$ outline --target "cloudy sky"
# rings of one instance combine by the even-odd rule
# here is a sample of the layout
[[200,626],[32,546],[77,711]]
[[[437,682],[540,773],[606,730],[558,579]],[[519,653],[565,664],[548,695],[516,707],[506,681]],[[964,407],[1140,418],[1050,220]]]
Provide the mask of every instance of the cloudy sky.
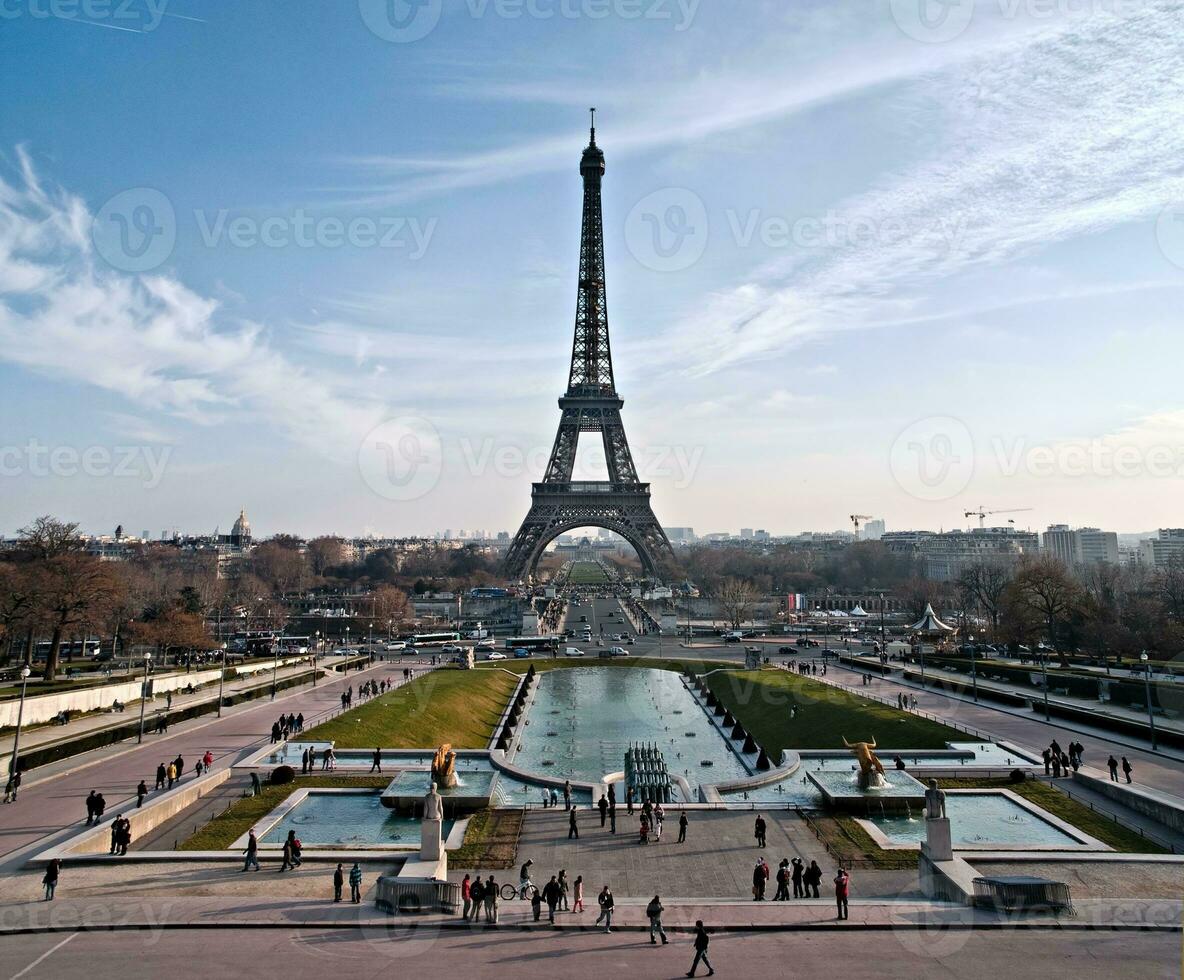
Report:
[[[257,0],[134,0],[126,5],[9,0],[0,19],[0,496],[0,533],[49,511],[94,529],[223,531],[245,506],[258,532],[413,534],[448,528],[514,530],[546,463],[571,350],[581,188],[577,169],[592,104],[607,163],[604,198],[610,330],[628,434],[663,524],[711,531],[763,526],[774,532],[846,527],[851,512],[884,517],[890,528],[967,526],[967,509],[1011,510],[1020,527],[1062,522],[1128,531],[1183,524],[1184,422],[1178,367],[1184,357],[1184,3],[1107,0],[872,0],[860,3],[704,0]],[[581,459],[584,476],[601,472],[594,446]]]

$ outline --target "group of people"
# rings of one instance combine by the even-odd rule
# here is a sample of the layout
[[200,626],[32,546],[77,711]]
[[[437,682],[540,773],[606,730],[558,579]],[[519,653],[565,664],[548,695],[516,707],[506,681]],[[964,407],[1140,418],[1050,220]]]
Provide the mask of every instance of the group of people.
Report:
[[271,743],[273,744],[287,740],[291,735],[303,732],[304,726],[304,717],[302,712],[298,714],[281,714],[271,729]]
[[904,692],[897,693],[897,705],[900,710],[917,710],[917,700],[915,694],[911,694]]
[[827,665],[825,661],[820,665],[817,661],[803,661],[795,662],[794,667],[800,674],[814,676],[826,676],[827,672]]
[[111,825],[110,831],[111,835],[109,854],[114,855],[126,855],[132,839],[131,826],[131,821],[119,813]]
[[[154,789],[172,789],[174,785],[182,779],[184,772],[184,761],[183,756],[179,755],[173,762],[159,764],[156,771]],[[213,755],[208,751],[195,765],[195,773],[198,777],[213,763]]]
[[1054,778],[1059,778],[1063,775],[1067,776],[1072,772],[1076,773],[1082,764],[1084,746],[1076,741],[1070,742],[1066,750],[1062,749],[1057,740],[1053,739],[1048,747],[1043,750],[1042,757],[1046,776],[1051,774]]
[[[302,765],[301,774],[310,774],[315,770],[318,757],[318,752],[315,746],[310,745],[302,751],[301,761]],[[336,767],[336,756],[333,747],[329,744],[319,755],[322,771],[334,771]]]

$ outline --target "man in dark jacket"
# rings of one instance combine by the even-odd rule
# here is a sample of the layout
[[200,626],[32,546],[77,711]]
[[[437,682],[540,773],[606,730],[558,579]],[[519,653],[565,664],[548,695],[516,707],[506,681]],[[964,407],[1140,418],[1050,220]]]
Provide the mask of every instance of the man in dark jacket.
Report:
[[546,903],[548,908],[549,922],[554,925],[555,919],[555,914],[561,893],[557,878],[553,875],[543,888],[542,893],[542,898]]
[[343,865],[338,863],[333,875],[334,902],[338,903],[342,901],[342,896],[344,884],[344,878]]
[[685,976],[694,977],[700,961],[709,968],[707,976],[712,976],[714,972],[707,955],[709,943],[709,937],[704,927],[702,920],[697,920],[696,923],[693,944],[694,942],[695,956],[690,970]]

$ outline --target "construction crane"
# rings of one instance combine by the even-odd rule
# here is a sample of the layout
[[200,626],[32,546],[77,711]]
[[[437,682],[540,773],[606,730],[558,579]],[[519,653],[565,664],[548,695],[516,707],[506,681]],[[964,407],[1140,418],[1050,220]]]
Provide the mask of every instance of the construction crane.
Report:
[[[979,510],[965,511],[963,516],[967,518],[974,516],[978,516],[980,529],[984,528],[984,520],[986,516],[991,515],[1031,511],[1034,508],[1026,507],[1004,509],[984,510],[980,504]],[[1009,523],[1014,523],[1014,521],[1009,521]]]
[[850,519],[854,526],[854,530],[856,539],[859,539],[860,522],[870,520],[872,519],[872,515],[851,514]]

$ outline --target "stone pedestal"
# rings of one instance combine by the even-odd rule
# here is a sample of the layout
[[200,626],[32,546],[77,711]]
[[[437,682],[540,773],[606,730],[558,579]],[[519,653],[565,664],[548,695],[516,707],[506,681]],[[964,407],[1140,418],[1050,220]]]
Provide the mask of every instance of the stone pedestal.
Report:
[[434,862],[440,860],[444,853],[441,830],[442,826],[441,820],[426,818],[421,823],[421,837],[420,860]]
[[933,861],[950,861],[953,856],[950,823],[948,817],[928,817],[926,821],[926,839],[922,846],[923,853]]

